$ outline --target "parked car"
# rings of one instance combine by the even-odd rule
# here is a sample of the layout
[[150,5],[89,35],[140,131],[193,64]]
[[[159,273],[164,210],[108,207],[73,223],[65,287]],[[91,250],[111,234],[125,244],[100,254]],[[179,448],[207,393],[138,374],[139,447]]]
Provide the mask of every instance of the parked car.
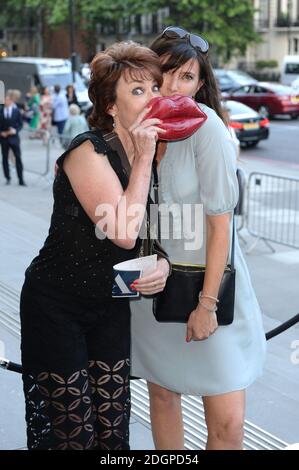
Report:
[[252,147],[256,146],[260,140],[268,139],[269,135],[269,122],[268,118],[265,118],[249,107],[241,103],[232,100],[228,100],[223,103],[223,105],[229,116],[229,124],[232,129],[234,129],[236,135],[242,147]]
[[299,92],[299,74],[298,77],[293,81],[291,85],[293,89],[297,92]]
[[222,91],[228,91],[240,87],[240,86],[254,83],[258,83],[255,79],[245,72],[238,70],[213,69],[214,73],[220,89]]
[[282,114],[289,115],[292,119],[296,119],[299,115],[299,93],[290,87],[274,83],[260,82],[259,83],[242,86],[226,95],[227,99],[238,101],[243,103],[254,109],[264,116],[269,118],[275,115]]
[[90,74],[91,72],[90,67],[88,63],[84,63],[81,65],[80,72],[80,73],[86,85],[88,85],[90,78]]
[[281,83],[284,85],[291,85],[294,79],[298,76],[299,76],[299,56],[298,54],[296,55],[288,55],[284,57],[281,68]]

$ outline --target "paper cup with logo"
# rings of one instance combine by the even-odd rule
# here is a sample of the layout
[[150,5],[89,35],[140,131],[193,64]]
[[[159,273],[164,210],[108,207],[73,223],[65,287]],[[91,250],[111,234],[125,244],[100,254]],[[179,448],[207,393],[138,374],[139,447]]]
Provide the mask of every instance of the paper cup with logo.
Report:
[[133,259],[119,263],[113,266],[114,276],[114,281],[112,291],[112,297],[139,297],[139,292],[132,290],[131,285],[135,280],[139,278],[143,275],[146,275],[156,269],[157,265],[157,255],[153,255],[149,256]]
[[123,297],[139,297],[139,292],[132,290],[130,286],[135,280],[139,278],[141,274],[141,270],[129,270],[117,269],[117,265],[113,268],[114,272],[114,282],[112,290],[112,297],[116,298]]

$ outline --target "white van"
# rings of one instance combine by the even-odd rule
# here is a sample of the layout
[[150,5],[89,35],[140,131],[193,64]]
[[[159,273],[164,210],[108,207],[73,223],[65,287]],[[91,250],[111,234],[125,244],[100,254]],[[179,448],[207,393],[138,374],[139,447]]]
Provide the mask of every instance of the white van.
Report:
[[[32,86],[36,86],[40,87],[47,86],[52,92],[54,85],[59,84],[63,91],[67,85],[72,84],[73,80],[72,78],[71,61],[64,59],[28,57],[9,57],[0,59],[0,80],[4,82],[5,89],[19,89],[22,93],[23,100]],[[75,88],[78,101],[83,110],[88,109],[91,105],[88,95],[87,89],[79,73],[75,71]]]
[[282,63],[281,72],[281,84],[286,85],[290,86],[294,80],[298,77],[299,77],[299,54],[297,55],[289,55],[285,56]]

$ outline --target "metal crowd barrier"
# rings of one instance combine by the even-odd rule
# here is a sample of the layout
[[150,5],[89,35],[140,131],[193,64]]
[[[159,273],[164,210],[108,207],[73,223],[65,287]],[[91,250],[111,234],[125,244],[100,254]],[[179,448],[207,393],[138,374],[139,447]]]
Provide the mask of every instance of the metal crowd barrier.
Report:
[[251,252],[261,239],[274,253],[275,250],[271,244],[271,242],[298,249],[299,247],[299,179],[279,176],[266,173],[252,172],[249,177],[247,188],[246,223],[246,227],[249,233],[257,239],[247,251],[247,253]]
[[234,212],[236,223],[236,229],[239,234],[239,237],[243,242],[246,246],[247,243],[245,239],[239,232],[245,227],[246,207],[246,186],[247,180],[245,172],[242,168],[238,167],[236,172],[237,176],[239,191],[239,197],[238,202],[235,208]]
[[[48,183],[52,183],[54,179],[54,169],[56,160],[64,151],[63,144],[68,136],[58,135],[58,134],[53,127],[50,131],[39,129],[33,130],[28,127],[23,127],[20,133],[22,159],[24,171],[38,176],[45,179]],[[14,168],[14,156],[11,151],[9,158],[11,164]]]
[[27,172],[35,174],[41,177],[46,177],[51,171],[50,157],[51,153],[51,145],[52,135],[48,131],[40,129],[32,130],[29,128],[23,128],[20,134],[22,158],[24,169]]
[[[49,131],[39,129],[33,130],[28,127],[24,127],[20,133],[22,158],[24,169],[25,171],[46,179],[50,183],[52,183],[54,179],[54,171],[56,159],[64,152],[71,140],[68,134],[58,134],[54,127]],[[14,166],[14,157],[11,152],[10,159],[10,163]]]

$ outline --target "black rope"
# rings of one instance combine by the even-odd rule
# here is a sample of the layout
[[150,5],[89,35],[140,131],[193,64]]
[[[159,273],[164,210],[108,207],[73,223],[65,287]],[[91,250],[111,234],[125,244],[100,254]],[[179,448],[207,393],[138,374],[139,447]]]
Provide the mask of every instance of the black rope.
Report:
[[297,323],[298,321],[299,323],[299,313],[294,316],[277,327],[273,329],[266,333],[266,340],[268,340],[278,335]]
[[[277,327],[267,332],[265,335],[267,341],[280,334],[294,325],[299,322],[299,313],[294,316],[281,324]],[[15,363],[3,358],[0,358],[0,368],[19,373],[22,373],[22,368],[21,364],[19,364]]]
[[10,361],[4,358],[0,358],[0,367],[7,370],[19,373],[22,373],[22,365]]

